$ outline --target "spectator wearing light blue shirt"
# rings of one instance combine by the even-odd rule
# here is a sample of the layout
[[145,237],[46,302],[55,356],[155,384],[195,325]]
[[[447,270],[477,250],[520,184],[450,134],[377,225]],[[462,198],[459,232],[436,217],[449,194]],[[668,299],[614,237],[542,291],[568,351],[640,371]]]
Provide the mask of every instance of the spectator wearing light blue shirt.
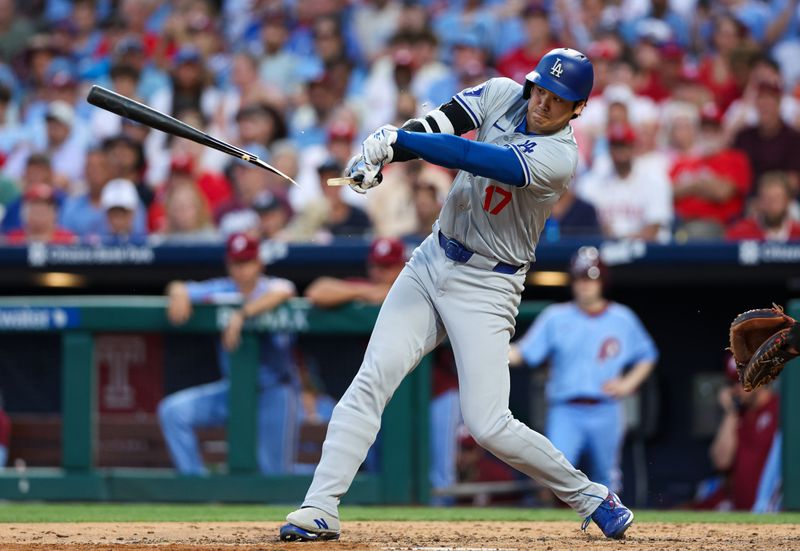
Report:
[[101,234],[101,239],[103,243],[111,245],[135,245],[144,244],[146,237],[145,233],[137,232],[134,223],[136,212],[143,209],[135,186],[131,181],[121,178],[110,180],[103,188],[100,199],[100,204],[105,212],[107,223],[107,231]]
[[636,315],[628,307],[606,300],[603,295],[604,266],[595,247],[582,247],[574,257],[570,268],[574,301],[550,306],[543,311],[525,335],[511,347],[509,360],[512,365],[538,366],[549,360],[550,376],[546,391],[549,408],[545,434],[572,464],[577,464],[584,452],[588,455],[590,467],[589,476],[616,491],[620,488],[620,453],[625,434],[624,411],[620,399],[635,392],[652,371],[658,358],[656,346]]
[[[106,184],[110,179],[110,171],[105,153],[102,149],[98,148],[88,151],[85,168],[85,180],[87,191],[81,194],[67,197],[64,201],[61,211],[61,225],[76,234],[82,240],[100,239],[102,235],[109,233],[109,228],[105,210],[101,205],[101,194]],[[144,235],[146,231],[146,219],[144,207],[139,203],[134,211],[133,224],[133,234]]]
[[61,187],[69,187],[82,179],[86,144],[80,124],[76,121],[75,111],[73,107],[63,100],[50,102],[45,113],[45,129],[41,140],[33,139],[34,143],[22,145],[14,150],[9,156],[4,167],[5,173],[14,178],[21,178],[25,169],[29,157],[35,153],[46,153],[50,160],[54,176]]
[[796,0],[772,0],[770,4],[771,14],[765,33],[765,44],[771,48],[771,54],[779,62],[783,79],[790,86],[800,83],[800,70],[797,60],[800,55],[800,2]]

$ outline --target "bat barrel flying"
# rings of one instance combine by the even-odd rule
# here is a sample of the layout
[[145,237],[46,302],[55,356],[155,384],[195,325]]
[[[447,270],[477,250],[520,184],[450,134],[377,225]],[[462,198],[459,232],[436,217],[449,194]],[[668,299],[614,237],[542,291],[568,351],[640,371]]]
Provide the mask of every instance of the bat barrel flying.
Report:
[[166,133],[187,139],[230,155],[265,169],[286,179],[294,184],[298,185],[292,178],[255,155],[212,136],[168,115],[132,99],[97,85],[93,85],[87,97],[88,103],[131,120]]

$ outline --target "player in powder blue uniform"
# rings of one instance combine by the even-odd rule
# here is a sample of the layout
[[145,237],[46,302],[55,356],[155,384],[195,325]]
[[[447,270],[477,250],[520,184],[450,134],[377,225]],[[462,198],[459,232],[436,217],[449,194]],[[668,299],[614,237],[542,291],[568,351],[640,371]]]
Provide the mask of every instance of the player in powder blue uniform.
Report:
[[[606,486],[591,481],[564,458],[549,440],[514,418],[508,407],[510,387],[508,353],[526,273],[534,258],[539,236],[554,204],[570,184],[577,165],[577,146],[569,121],[581,113],[593,86],[593,66],[587,57],[572,49],[556,49],[545,55],[523,85],[506,78],[496,78],[458,93],[452,100],[419,119],[408,121],[401,129],[383,125],[362,143],[362,155],[351,160],[346,171],[354,189],[363,193],[380,182],[380,171],[386,163],[418,158],[459,171],[433,231],[414,252],[384,301],[358,374],[334,410],[319,465],[301,508],[289,514],[280,536],[287,541],[339,538],[338,506],[377,434],[383,409],[402,380],[447,335],[456,360],[463,421],[477,443],[513,467],[544,484],[585,519],[584,528],[593,520],[609,538],[623,537],[634,516]],[[477,128],[476,140],[461,139],[460,135]]]
[[604,268],[595,247],[582,247],[572,260],[570,268],[574,301],[548,307],[538,317],[525,336],[511,347],[509,358],[512,365],[524,363],[535,368],[549,359],[550,377],[546,392],[549,407],[546,435],[571,463],[576,464],[585,451],[590,461],[592,479],[616,490],[620,489],[619,464],[625,429],[623,404],[619,399],[633,393],[652,371],[658,358],[658,353],[653,341],[635,314],[626,306],[605,300],[602,293]]
[[[242,300],[243,306],[232,314],[218,344],[219,364],[224,377],[218,381],[181,390],[164,398],[159,405],[158,412],[163,433],[176,469],[183,475],[203,475],[205,471],[194,428],[224,425],[228,417],[229,395],[229,351],[238,347],[242,326],[246,318],[275,308],[296,294],[294,284],[287,280],[263,275],[263,265],[259,258],[258,242],[246,234],[233,234],[227,241],[226,263],[229,276],[200,282],[172,282],[168,290],[168,318],[175,324],[182,324],[190,317],[192,303],[215,303]],[[290,472],[294,463],[299,385],[292,354],[293,336],[286,333],[268,333],[262,337],[259,374],[257,462],[261,471],[266,474]]]

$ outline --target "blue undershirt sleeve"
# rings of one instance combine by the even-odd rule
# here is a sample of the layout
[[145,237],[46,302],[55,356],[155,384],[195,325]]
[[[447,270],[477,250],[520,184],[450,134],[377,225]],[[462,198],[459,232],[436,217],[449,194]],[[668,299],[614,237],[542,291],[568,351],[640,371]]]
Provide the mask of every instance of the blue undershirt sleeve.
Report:
[[429,162],[448,168],[459,169],[517,187],[524,187],[526,183],[524,172],[519,160],[511,148],[474,141],[448,134],[430,134],[398,130],[396,145]]

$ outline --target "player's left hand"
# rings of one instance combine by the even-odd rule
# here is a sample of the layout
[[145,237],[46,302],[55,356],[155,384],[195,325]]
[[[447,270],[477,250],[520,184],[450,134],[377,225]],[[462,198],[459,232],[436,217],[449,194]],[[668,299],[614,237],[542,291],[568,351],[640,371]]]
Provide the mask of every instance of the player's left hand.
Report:
[[186,323],[192,314],[192,305],[185,284],[178,282],[174,282],[169,286],[168,294],[167,319],[174,325],[178,326]]
[[397,138],[397,128],[392,125],[384,125],[375,131],[362,142],[362,153],[368,166],[379,169],[392,161],[393,153],[392,144],[394,144]]
[[617,399],[630,395],[636,388],[631,388],[624,377],[618,377],[609,380],[603,385],[602,390],[607,396]]
[[223,331],[221,340],[224,348],[228,351],[232,351],[239,347],[241,339],[241,332],[245,321],[245,317],[240,310],[236,310],[229,316],[228,323]]
[[368,165],[364,159],[363,155],[356,155],[350,159],[345,170],[345,176],[352,179],[356,183],[350,184],[350,188],[360,194],[365,194],[367,190],[372,188],[380,184],[382,180],[381,167],[375,167]]

